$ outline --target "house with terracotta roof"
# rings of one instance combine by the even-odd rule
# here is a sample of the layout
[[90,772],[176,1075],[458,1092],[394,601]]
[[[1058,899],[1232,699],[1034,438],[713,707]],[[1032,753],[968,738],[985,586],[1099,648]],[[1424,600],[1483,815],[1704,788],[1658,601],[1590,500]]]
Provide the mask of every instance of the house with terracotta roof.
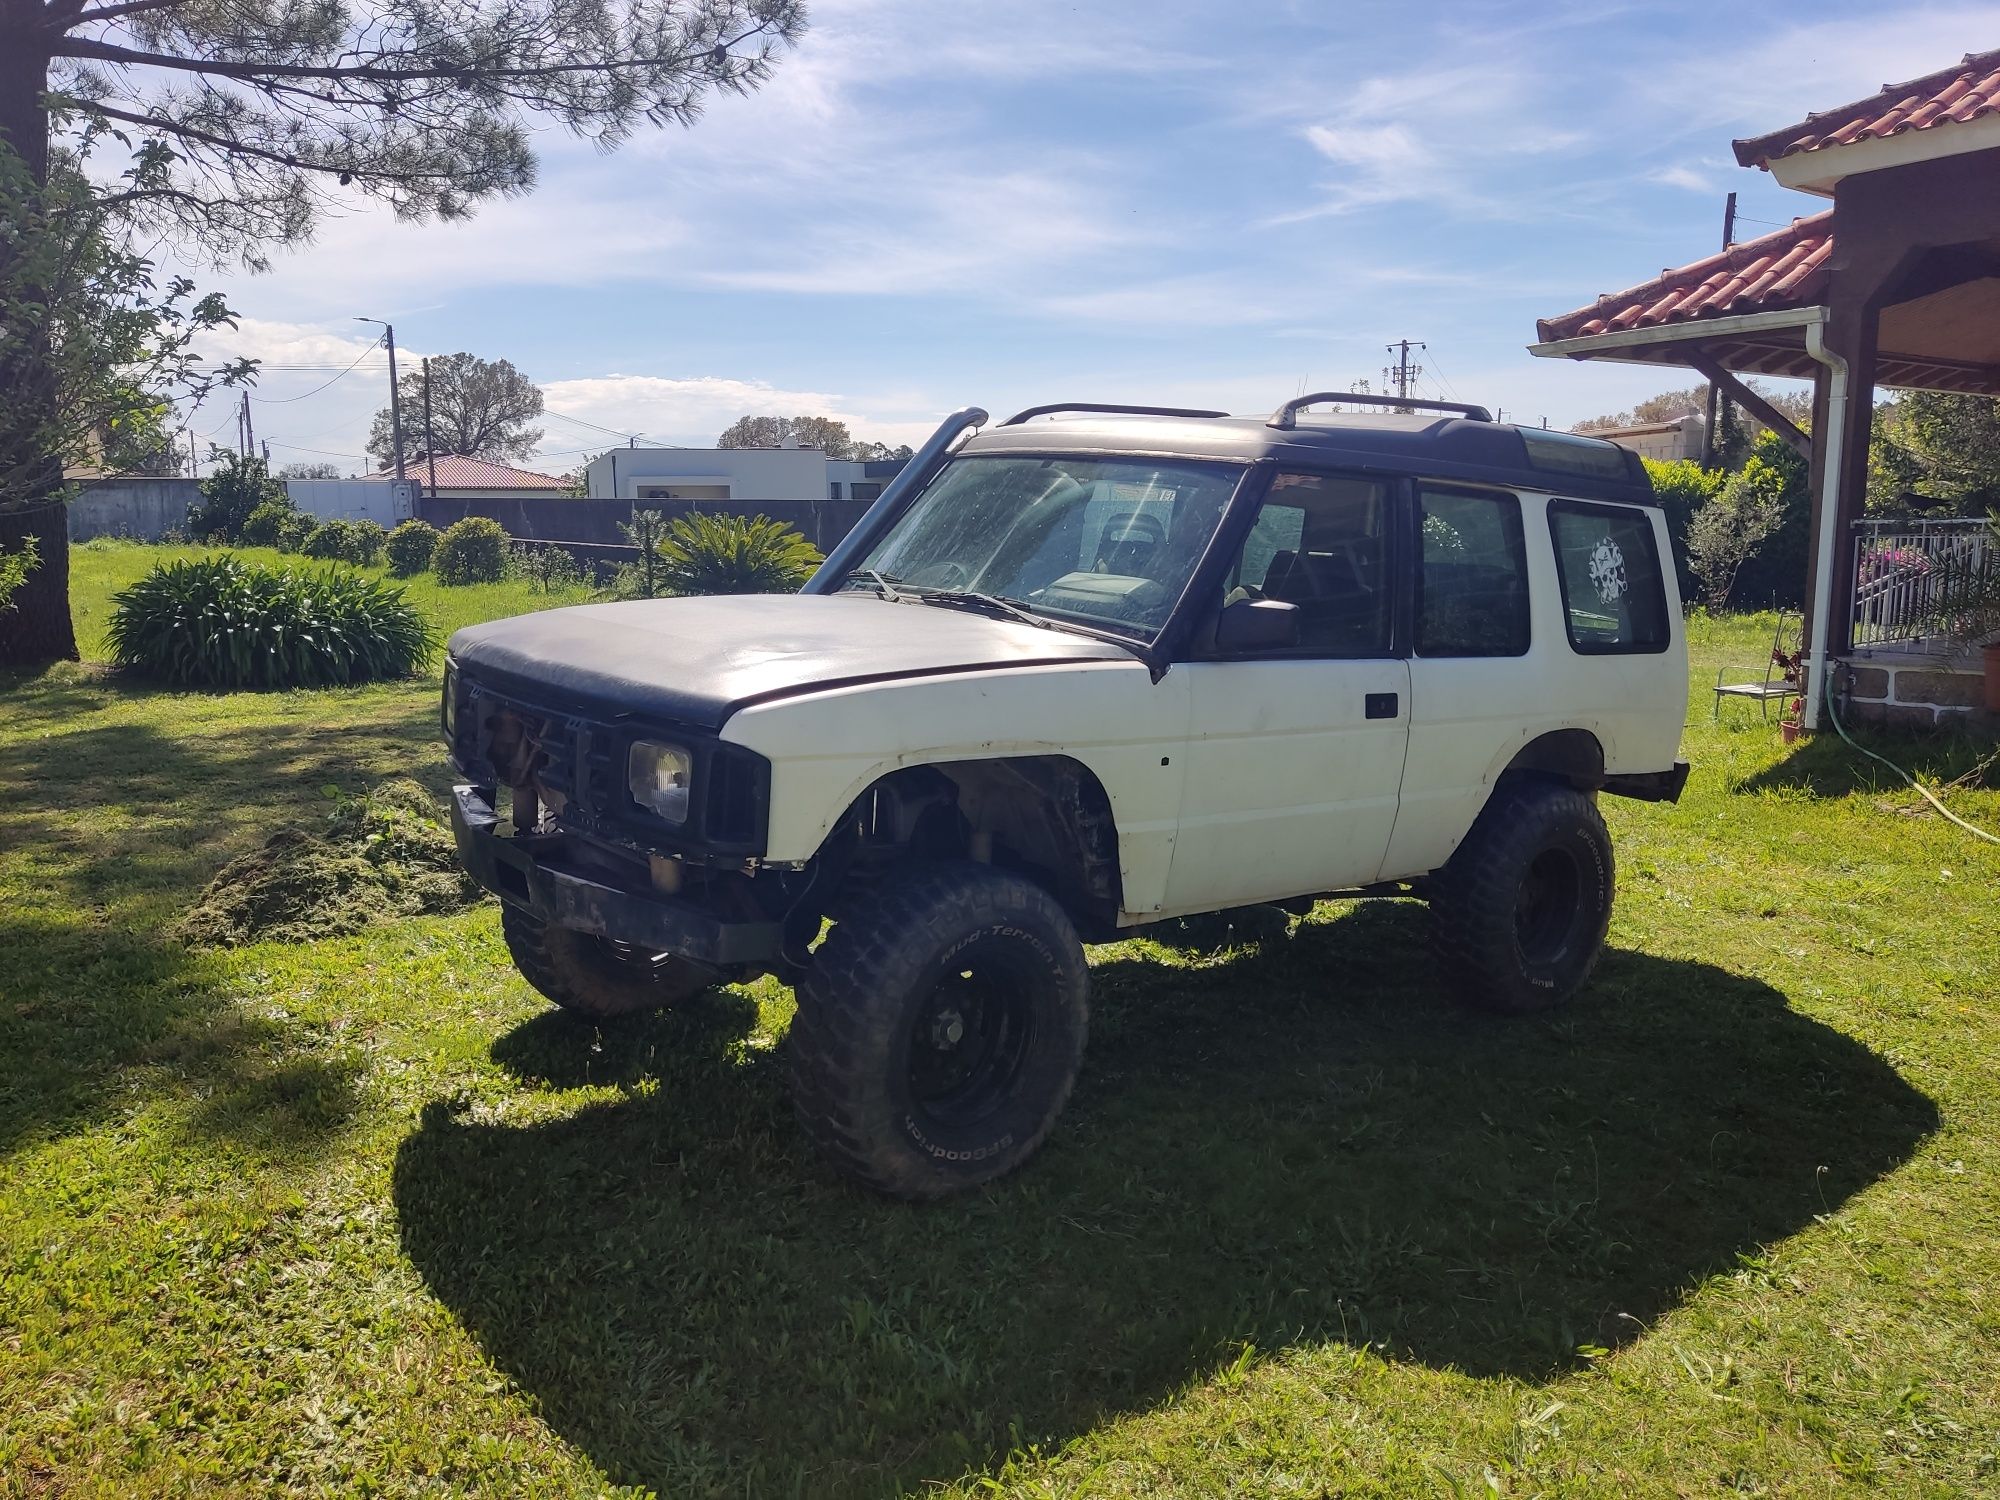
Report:
[[[1698,371],[1808,457],[1813,510],[1805,626],[1804,723],[1815,728],[1837,694],[1859,715],[1921,727],[1964,718],[1982,699],[1976,654],[1941,660],[1921,606],[1926,582],[1951,569],[2000,569],[1980,522],[1888,537],[1863,516],[1874,394],[1878,388],[2000,395],[2000,48],[1733,145],[1737,160],[1790,188],[1832,202],[1783,228],[1653,276],[1538,324],[1537,356],[1647,364]],[[1741,378],[1754,374],[1811,380],[1814,392],[1809,431],[1791,422]]]
[[[570,479],[459,454],[417,455],[405,461],[405,477],[418,483],[426,496],[448,499],[519,499],[531,494],[558,495],[571,490]],[[384,481],[395,479],[392,466],[368,477],[373,480]]]

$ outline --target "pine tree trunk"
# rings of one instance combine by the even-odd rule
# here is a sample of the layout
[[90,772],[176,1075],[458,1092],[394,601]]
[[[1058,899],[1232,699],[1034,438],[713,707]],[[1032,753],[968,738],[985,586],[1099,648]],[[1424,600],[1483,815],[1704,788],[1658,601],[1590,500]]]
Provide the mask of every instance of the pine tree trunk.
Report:
[[[0,396],[10,407],[0,425],[0,451],[0,463],[0,473],[20,476],[0,492],[0,546],[13,551],[26,536],[36,538],[40,561],[0,617],[0,668],[38,665],[78,656],[69,605],[67,515],[61,497],[61,458],[52,451],[57,397],[45,333],[31,333],[0,348]],[[40,7],[21,0],[0,0],[0,142],[19,155],[36,190],[46,187],[48,163],[48,119],[42,101],[49,59],[34,26],[44,21]],[[17,223],[14,234],[0,238],[0,284],[11,298],[36,303],[33,275],[7,248],[25,242]]]

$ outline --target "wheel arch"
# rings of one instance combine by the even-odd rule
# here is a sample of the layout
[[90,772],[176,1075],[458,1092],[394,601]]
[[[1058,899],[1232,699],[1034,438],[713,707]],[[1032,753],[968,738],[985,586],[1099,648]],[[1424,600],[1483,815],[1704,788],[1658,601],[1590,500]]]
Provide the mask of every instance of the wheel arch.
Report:
[[1095,770],[1074,755],[1050,753],[936,760],[901,766],[879,773],[859,789],[815,856],[824,860],[843,838],[856,838],[877,853],[900,849],[912,856],[969,858],[1027,875],[1055,895],[1082,932],[1114,931],[1123,893],[1119,832],[1109,791]]

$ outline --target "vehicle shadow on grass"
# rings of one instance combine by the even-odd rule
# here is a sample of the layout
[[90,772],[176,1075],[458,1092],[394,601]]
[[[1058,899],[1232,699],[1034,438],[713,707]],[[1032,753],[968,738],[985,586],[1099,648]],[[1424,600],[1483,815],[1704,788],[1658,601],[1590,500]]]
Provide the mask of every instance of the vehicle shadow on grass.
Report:
[[406,1249],[421,1273],[556,1428],[617,1480],[679,1492],[887,1494],[982,1470],[1021,1442],[1061,1443],[1111,1414],[1147,1408],[1239,1355],[1339,1340],[1475,1376],[1549,1377],[1575,1364],[1579,1347],[1631,1339],[1705,1278],[1806,1225],[1903,1162],[1937,1121],[1932,1104],[1857,1042],[1794,1011],[1769,985],[1707,965],[1614,950],[1577,1004],[1555,1017],[1507,1021],[1463,1014],[1441,1000],[1423,944],[1423,912],[1399,903],[1369,903],[1283,940],[1178,965],[1142,944],[1098,954],[1092,1051],[1069,1114],[1040,1158],[988,1192],[925,1208],[886,1203],[839,1184],[805,1152],[788,1118],[777,1055],[745,1043],[748,1009],[731,996],[615,1034],[539,1018],[496,1045],[495,1056],[539,1082],[623,1081],[625,1098],[531,1126],[480,1122],[435,1106],[399,1150],[394,1185]]

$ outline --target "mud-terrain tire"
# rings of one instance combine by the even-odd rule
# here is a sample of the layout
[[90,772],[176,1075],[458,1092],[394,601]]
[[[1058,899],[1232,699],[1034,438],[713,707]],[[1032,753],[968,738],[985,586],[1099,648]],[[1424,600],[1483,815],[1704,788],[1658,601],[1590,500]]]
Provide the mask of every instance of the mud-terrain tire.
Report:
[[1021,1164],[1039,1147],[1065,1104],[1078,1071],[1088,1030],[1088,972],[1079,938],[1059,903],[1041,887],[981,864],[925,862],[896,871],[875,888],[867,905],[833,926],[800,984],[788,1045],[794,1106],[804,1131],[840,1172],[877,1191],[908,1200],[930,1200],[995,1179]]
[[1455,992],[1471,1007],[1503,1014],[1527,1014],[1564,1003],[1585,983],[1601,952],[1613,903],[1615,872],[1612,845],[1597,806],[1589,794],[1555,783],[1525,780],[1501,788],[1445,868],[1431,879],[1429,895],[1438,955]]
[[517,969],[531,986],[558,1006],[582,1018],[598,1021],[657,1011],[693,997],[718,982],[714,972],[701,965],[544,922],[503,901],[502,906],[503,937]]

